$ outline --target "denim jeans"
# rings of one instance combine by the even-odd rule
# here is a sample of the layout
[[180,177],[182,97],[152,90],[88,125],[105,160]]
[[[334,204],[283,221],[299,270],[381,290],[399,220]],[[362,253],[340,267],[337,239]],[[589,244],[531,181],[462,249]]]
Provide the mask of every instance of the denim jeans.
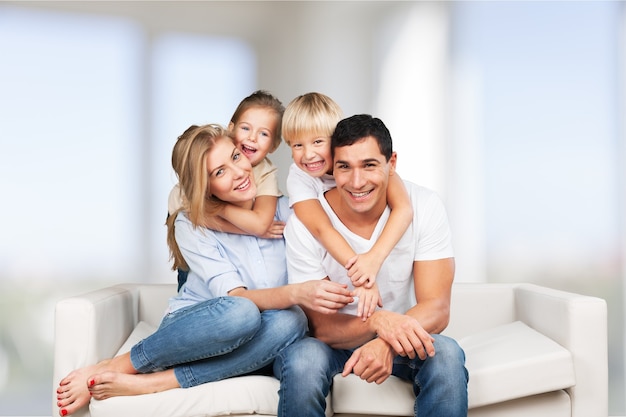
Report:
[[[278,417],[325,417],[326,400],[334,375],[342,372],[345,363],[354,351],[334,349],[315,338],[307,337],[298,341],[281,352],[274,362],[274,373],[280,380],[280,395],[278,413]],[[424,360],[395,356],[392,374],[402,379],[412,381],[416,399],[414,405],[414,416],[419,417],[466,417],[468,410],[467,388],[468,374],[464,366],[465,360],[464,352],[453,339],[440,335],[433,335],[436,352],[435,356]]]
[[307,318],[299,307],[282,310],[268,310],[260,312],[254,302],[242,297],[220,297],[199,303],[188,308],[181,309],[167,315],[156,332],[132,347],[130,355],[132,365],[139,373],[147,373],[172,368],[181,387],[186,388],[213,381],[254,372],[270,364],[281,350],[303,337],[307,330]]

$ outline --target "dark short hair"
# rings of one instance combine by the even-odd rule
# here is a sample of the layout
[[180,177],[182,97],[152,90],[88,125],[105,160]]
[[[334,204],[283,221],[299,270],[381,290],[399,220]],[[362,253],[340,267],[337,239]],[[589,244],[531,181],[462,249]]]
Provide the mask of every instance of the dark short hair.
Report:
[[331,154],[334,159],[335,148],[340,147],[349,146],[369,136],[375,138],[379,146],[380,151],[385,157],[388,162],[393,152],[391,135],[384,123],[378,118],[373,117],[368,114],[359,114],[344,119],[339,122],[336,127],[331,138]]

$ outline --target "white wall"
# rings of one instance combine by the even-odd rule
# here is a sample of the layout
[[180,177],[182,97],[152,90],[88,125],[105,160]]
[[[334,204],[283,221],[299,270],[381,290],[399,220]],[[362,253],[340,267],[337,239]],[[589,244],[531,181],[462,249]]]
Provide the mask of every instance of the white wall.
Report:
[[[493,192],[494,179],[509,177],[516,165],[500,166],[495,177],[487,168],[498,159],[522,164],[511,149],[517,149],[522,157],[537,151],[522,141],[515,142],[515,148],[498,147],[502,142],[492,128],[501,116],[523,121],[535,140],[544,134],[521,106],[510,112],[486,106],[486,96],[516,105],[517,86],[529,81],[522,65],[508,68],[504,59],[494,76],[492,62],[508,50],[480,55],[470,42],[478,29],[501,34],[504,46],[516,40],[520,49],[537,50],[530,42],[551,41],[572,23],[558,19],[578,7],[595,7],[592,2],[549,2],[555,14],[530,12],[518,39],[509,39],[507,13],[497,15],[500,19],[481,21],[481,28],[470,27],[476,12],[475,5],[496,9],[502,2],[247,2],[2,2],[0,8],[12,5],[27,10],[116,17],[143,32],[146,46],[165,33],[181,33],[222,38],[236,38],[250,45],[257,59],[255,87],[270,90],[286,104],[297,95],[316,90],[332,96],[348,114],[372,113],[383,118],[391,130],[399,154],[399,172],[403,177],[436,189],[446,201],[455,237],[459,281],[526,280],[611,298],[612,372],[611,414],[625,414],[623,370],[624,362],[623,284],[624,244],[612,242],[613,264],[598,260],[592,240],[573,239],[587,252],[575,259],[564,257],[558,247],[547,247],[545,257],[559,262],[537,263],[532,256],[533,238],[520,233],[516,249],[502,259],[489,232],[497,224],[499,231],[523,230],[526,218],[512,215]],[[622,208],[624,195],[623,168],[619,171],[615,161],[602,156],[612,151],[624,158],[624,121],[617,116],[624,108],[623,70],[626,18],[622,17],[622,54],[614,59],[622,62],[621,80],[612,80],[616,92],[621,81],[622,90],[614,102],[599,101],[613,119],[595,125],[594,140],[580,141],[599,157],[580,165],[603,180],[598,186],[588,184],[590,191],[604,190],[613,183],[621,184]],[[110,278],[112,282],[140,280],[174,282],[162,248],[160,206],[150,200],[149,184],[140,189],[145,200],[127,209],[142,219],[143,241],[139,243],[141,253],[127,275]],[[8,279],[6,270],[0,277],[0,285],[11,290],[0,294],[5,304],[28,286],[59,297],[104,285],[102,281],[91,281],[87,272],[80,283],[70,283],[62,276],[19,276],[19,267],[16,276]],[[137,142],[132,152],[145,152],[137,160],[143,182],[153,182],[153,169],[158,169],[148,155],[155,150],[149,112],[140,116]],[[35,377],[44,382],[25,384],[23,398],[41,398],[45,408],[49,403],[49,376],[43,364]],[[43,342],[51,346],[49,322],[41,317],[52,317],[53,299],[44,305],[30,306],[25,300],[23,308],[34,310]],[[546,89],[562,80],[563,74],[550,72],[555,68],[540,56],[527,55],[534,59],[525,62],[545,77]],[[284,144],[271,158],[278,166],[282,184],[292,158]],[[23,408],[11,414],[48,414],[31,401],[25,401],[13,393],[12,399]],[[154,106],[149,80],[139,79],[143,84],[138,112]],[[557,174],[572,168],[571,161],[556,154],[545,160]],[[531,37],[537,16],[554,18],[538,40]],[[577,97],[582,102],[597,98],[593,74],[587,90],[572,88],[572,94],[585,91],[591,95]],[[550,128],[555,130],[573,119],[570,115],[556,112],[541,122],[565,118]],[[622,214],[614,220],[602,217],[603,226],[619,228],[626,224]],[[538,181],[529,189],[536,190],[560,177],[545,169],[545,182]],[[593,222],[593,215],[604,213],[591,204],[580,222]],[[543,8],[544,2],[510,2],[518,7]],[[607,126],[622,122],[620,136],[612,137]],[[553,145],[566,142],[561,134],[543,139]],[[541,192],[551,199],[561,208],[558,193]],[[494,89],[494,80],[501,81],[511,74],[516,77]],[[17,203],[4,217],[11,218],[21,209]],[[511,220],[498,224],[487,213]],[[8,405],[0,387],[0,410]],[[145,210],[155,210],[154,219],[143,217]],[[231,115],[233,105],[229,101],[223,114]],[[216,55],[216,66],[230,63]],[[566,224],[564,229],[577,230],[577,223]],[[581,270],[580,276],[572,278],[571,268]],[[61,282],[54,291],[48,290],[52,282]],[[207,93],[206,102],[217,99]],[[565,95],[555,94],[555,103]],[[142,65],[150,66],[148,55]],[[0,347],[7,344],[6,339],[0,339]],[[523,259],[517,265],[509,259]],[[0,350],[0,371],[4,361]],[[7,174],[0,181],[11,181]],[[562,269],[553,265],[570,265]]]

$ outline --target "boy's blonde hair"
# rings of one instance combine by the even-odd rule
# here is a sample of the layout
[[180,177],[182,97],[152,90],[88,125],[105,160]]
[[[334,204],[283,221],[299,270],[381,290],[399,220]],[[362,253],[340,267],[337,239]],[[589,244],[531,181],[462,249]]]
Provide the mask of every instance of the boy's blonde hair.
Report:
[[312,134],[330,137],[339,121],[343,118],[343,113],[338,104],[329,97],[323,94],[315,92],[311,92],[294,98],[287,106],[283,115],[282,124],[282,130],[283,138],[288,145],[293,140],[307,134]]
[[285,109],[281,101],[279,100],[269,92],[262,90],[258,90],[253,93],[241,101],[235,111],[231,119],[231,123],[236,124],[244,112],[251,108],[264,108],[274,112],[276,116],[277,122],[274,134],[272,145],[268,153],[272,153],[277,149],[281,142],[281,131],[282,119]]
[[194,227],[202,226],[206,217],[215,215],[225,203],[211,196],[210,185],[208,175],[207,156],[217,142],[221,140],[234,141],[229,130],[217,124],[209,124],[201,126],[192,125],[183,134],[179,136],[172,152],[172,166],[178,178],[181,193],[184,197],[182,206],[167,218],[167,241],[170,251],[170,257],[173,261],[172,270],[180,269],[187,270],[188,266],[183,258],[176,241],[174,223],[179,211],[186,211],[189,219]]

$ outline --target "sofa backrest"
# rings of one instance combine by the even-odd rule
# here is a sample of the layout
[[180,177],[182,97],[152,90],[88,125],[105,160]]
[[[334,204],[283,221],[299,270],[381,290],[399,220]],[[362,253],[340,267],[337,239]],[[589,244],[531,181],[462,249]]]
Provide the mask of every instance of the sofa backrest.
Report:
[[516,317],[514,284],[454,283],[452,289],[450,320],[448,327],[442,334],[458,339],[477,332],[515,321]]

